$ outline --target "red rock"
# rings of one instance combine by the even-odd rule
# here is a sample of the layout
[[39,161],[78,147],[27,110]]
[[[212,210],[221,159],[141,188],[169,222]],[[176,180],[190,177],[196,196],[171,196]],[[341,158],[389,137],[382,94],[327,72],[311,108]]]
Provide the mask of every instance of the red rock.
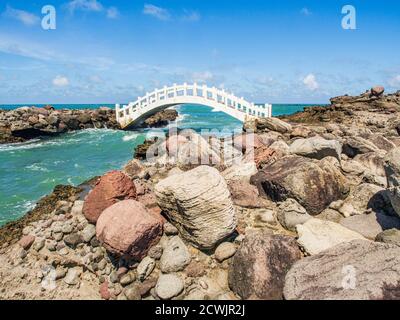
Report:
[[376,86],[372,88],[371,89],[371,94],[375,96],[379,96],[383,94],[385,89],[384,88],[383,86]]
[[127,199],[136,199],[136,192],[135,185],[127,175],[119,171],[111,171],[99,179],[94,188],[88,195],[85,200],[83,207],[83,212],[88,221],[92,223],[96,223],[99,217],[105,209],[119,201]]
[[262,168],[273,163],[277,160],[283,156],[283,153],[274,149],[272,149],[268,147],[262,146],[264,147],[257,148],[253,151],[255,152],[250,152],[246,153],[245,157],[245,161],[251,161],[251,158],[254,158],[254,162],[256,163],[257,168]]
[[108,281],[106,281],[101,284],[99,291],[101,298],[105,300],[109,300],[111,298],[111,294],[108,287]]
[[157,203],[154,193],[150,192],[149,192],[142,195],[138,196],[137,201],[138,201],[144,205],[148,211],[149,211],[156,214],[161,214],[161,209]]
[[22,248],[26,250],[29,249],[35,240],[35,237],[31,235],[26,235],[20,239],[18,243],[20,244]]
[[96,227],[96,234],[97,238],[108,251],[114,254],[136,260],[142,259],[153,245],[157,244],[162,234],[162,230],[163,220],[161,216],[148,211],[142,203],[134,200],[124,200],[113,205],[105,210],[98,219]]
[[250,184],[250,183],[243,181],[233,181],[228,183],[228,187],[231,193],[232,198],[234,203],[239,206],[251,208],[258,208],[262,206],[259,196],[259,192],[256,186]]

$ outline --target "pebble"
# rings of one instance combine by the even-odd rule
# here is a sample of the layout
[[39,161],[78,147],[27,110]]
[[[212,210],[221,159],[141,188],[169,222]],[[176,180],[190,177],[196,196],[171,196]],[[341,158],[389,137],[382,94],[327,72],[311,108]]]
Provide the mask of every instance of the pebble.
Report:
[[94,225],[90,224],[88,224],[81,232],[82,238],[84,242],[90,242],[92,239],[96,234],[96,228]]
[[33,248],[35,251],[39,251],[44,247],[45,243],[45,239],[36,239],[33,245]]
[[114,272],[111,272],[109,279],[110,279],[110,282],[115,283],[117,283],[119,279],[119,277],[116,271],[112,271]]
[[53,238],[57,241],[61,241],[63,237],[63,233],[62,232],[58,232],[54,233],[53,231]]
[[139,264],[137,268],[137,272],[139,280],[142,281],[146,279],[152,272],[154,269],[156,264],[155,260],[149,257],[145,257]]
[[163,247],[161,245],[158,245],[151,247],[148,253],[148,256],[153,259],[158,260],[161,258],[163,251]]
[[61,230],[63,234],[70,234],[73,230],[73,226],[70,224],[67,224],[63,225],[63,226]]
[[120,280],[120,284],[123,286],[126,286],[132,283],[135,279],[132,275],[133,274],[130,273],[123,275]]
[[215,251],[215,257],[218,262],[221,262],[231,257],[235,254],[236,250],[236,246],[232,243],[228,242],[224,242],[220,244]]
[[163,227],[164,229],[164,231],[165,235],[170,236],[176,235],[178,234],[178,230],[175,226],[168,222],[166,222]]
[[141,300],[141,296],[137,287],[133,285],[132,286],[126,287],[124,291],[124,295],[127,299],[128,300]]
[[155,292],[159,298],[160,298],[164,300],[170,299],[177,296],[183,291],[184,287],[184,283],[181,278],[177,275],[173,274],[161,274],[158,280],[157,284],[155,288]]
[[182,270],[190,263],[191,259],[190,253],[186,246],[183,242],[178,236],[174,236],[167,243],[160,261],[160,268],[162,272],[167,273],[174,272]]
[[78,244],[79,244],[83,241],[82,240],[81,236],[77,233],[73,233],[68,235],[67,234],[64,238],[64,241],[66,245],[72,248],[76,248]]
[[68,271],[63,281],[69,285],[76,285],[78,284],[80,280],[81,270],[78,268],[71,268],[73,269],[68,269]]

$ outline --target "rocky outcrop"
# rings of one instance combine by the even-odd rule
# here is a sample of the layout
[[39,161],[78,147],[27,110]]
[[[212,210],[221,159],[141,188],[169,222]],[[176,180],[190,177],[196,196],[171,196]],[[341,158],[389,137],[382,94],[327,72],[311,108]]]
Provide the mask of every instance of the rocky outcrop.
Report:
[[301,139],[297,139],[290,145],[289,152],[297,155],[304,156],[316,159],[322,159],[325,157],[330,156],[334,157],[339,160],[342,151],[342,147],[339,141],[335,140],[327,140],[321,137],[311,137],[313,138]]
[[389,191],[389,195],[391,203],[396,212],[400,217],[400,148],[396,148],[386,155],[385,162],[385,169]]
[[20,142],[43,136],[50,136],[71,131],[93,128],[100,128],[119,129],[120,127],[116,120],[115,111],[107,107],[102,107],[98,109],[92,109],[72,110],[68,109],[56,110],[53,108],[22,107],[17,109],[7,111],[5,110],[0,110],[0,143]]
[[155,128],[167,126],[170,121],[174,121],[176,120],[178,116],[178,112],[176,110],[172,109],[168,109],[161,111],[151,116],[144,121],[141,126],[146,128],[151,127]]
[[299,236],[298,243],[303,247],[305,251],[311,255],[314,255],[344,242],[347,242],[358,239],[364,239],[364,237],[359,234],[336,223],[313,218],[303,224],[299,224],[296,226],[297,232]]
[[284,284],[284,280],[286,273],[294,263],[302,257],[301,253],[294,238],[281,235],[272,235],[266,231],[258,232],[247,235],[234,256],[229,269],[229,285],[232,291],[239,295],[243,299],[257,300],[261,299],[270,300],[275,300],[282,299],[282,293]]
[[139,260],[145,256],[150,248],[158,242],[162,233],[162,228],[163,220],[161,216],[148,212],[142,204],[134,200],[124,200],[113,205],[105,210],[98,219],[96,227],[96,235],[98,239],[107,250],[113,254],[126,257],[130,259]]
[[356,240],[341,244],[314,256],[303,259],[295,263],[286,276],[284,290],[284,297],[289,300],[345,300],[375,300],[400,299],[400,246],[360,240]]
[[269,118],[261,118],[256,120],[256,122],[257,132],[270,131],[275,131],[281,133],[286,133],[291,131],[292,130],[292,126],[290,124],[279,119],[277,118],[271,117]]
[[307,211],[310,215],[315,215],[323,211],[331,202],[345,198],[348,192],[346,179],[331,160],[336,160],[330,157],[321,160],[317,160],[296,156],[287,156],[278,160],[271,165],[266,167],[251,178],[251,183],[257,186],[260,193],[274,201],[283,201],[289,198],[297,200]]
[[127,199],[136,199],[136,189],[134,184],[130,178],[120,171],[111,171],[100,178],[97,182],[93,189],[86,198],[83,207],[83,213],[90,223],[96,223],[99,217],[105,209],[119,201]]
[[156,185],[155,192],[158,203],[178,229],[184,238],[200,248],[211,248],[221,240],[232,233],[236,226],[236,220],[233,206],[229,191],[225,181],[217,170],[208,166],[199,166],[199,167],[181,174],[175,174],[163,180]]

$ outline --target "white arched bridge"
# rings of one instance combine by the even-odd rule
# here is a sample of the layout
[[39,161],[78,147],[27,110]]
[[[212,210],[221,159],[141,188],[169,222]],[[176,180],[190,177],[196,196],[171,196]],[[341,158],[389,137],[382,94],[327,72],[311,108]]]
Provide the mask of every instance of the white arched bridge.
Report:
[[138,98],[135,102],[132,102],[127,105],[116,105],[116,114],[117,120],[123,129],[127,129],[140,123],[153,114],[169,107],[182,104],[196,104],[208,106],[217,111],[221,111],[243,122],[249,119],[256,118],[271,117],[272,112],[272,108],[271,104],[254,104],[225,91],[214,87],[208,87],[205,85],[199,85],[195,83],[191,85],[185,83],[182,85],[175,85],[154,90],[152,93],[148,93],[143,97]]

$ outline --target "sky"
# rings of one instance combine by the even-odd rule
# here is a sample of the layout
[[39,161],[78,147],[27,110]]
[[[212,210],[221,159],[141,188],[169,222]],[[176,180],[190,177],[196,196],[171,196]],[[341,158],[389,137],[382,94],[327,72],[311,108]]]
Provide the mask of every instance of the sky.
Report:
[[[328,103],[330,97],[346,94],[359,94],[374,85],[383,85],[388,93],[400,90],[400,1],[396,0],[323,0],[245,0],[174,0],[168,1],[112,0],[0,0],[0,104],[79,103],[125,103],[165,85],[197,82],[225,89],[252,102],[285,103]],[[56,14],[56,28],[51,31],[42,28],[42,8],[47,5],[54,6]],[[342,13],[343,6],[351,4],[355,10],[356,29],[344,29],[341,22],[347,13]]]

